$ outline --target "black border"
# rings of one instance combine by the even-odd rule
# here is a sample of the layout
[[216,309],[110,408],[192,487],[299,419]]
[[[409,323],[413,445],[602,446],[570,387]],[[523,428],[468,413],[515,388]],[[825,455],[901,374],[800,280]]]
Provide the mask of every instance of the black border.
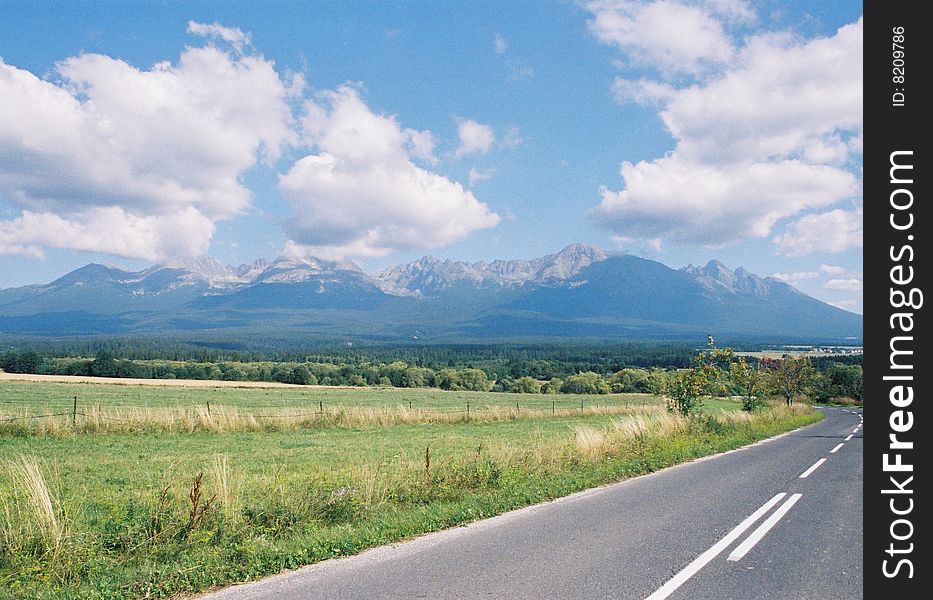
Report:
[[[926,309],[894,309],[891,302],[891,268],[896,264],[913,266],[915,278],[909,286],[933,293],[926,284],[933,266],[929,261],[926,237],[933,234],[928,218],[932,211],[922,209],[928,201],[925,174],[931,171],[924,120],[933,118],[933,107],[923,89],[928,88],[926,63],[931,63],[931,22],[925,22],[920,13],[928,2],[891,1],[866,3],[864,17],[864,213],[865,450],[864,455],[864,589],[866,598],[927,598],[933,591],[927,582],[933,576],[925,514],[933,508],[918,486],[930,484],[927,465],[930,453],[926,435],[933,433],[927,379],[933,376],[923,360],[929,355],[924,346],[932,341],[919,332],[924,323]],[[914,311],[913,341],[899,344],[899,348],[912,350],[914,400],[909,408],[915,421],[911,430],[898,438],[915,442],[913,451],[901,451],[904,462],[914,465],[912,487],[914,506],[908,518],[914,526],[912,538],[897,545],[914,544],[911,554],[895,555],[889,569],[902,557],[912,560],[913,578],[906,577],[908,569],[902,568],[897,577],[887,578],[882,571],[882,560],[893,558],[885,552],[892,541],[889,530],[894,518],[889,505],[892,496],[881,493],[892,485],[882,467],[883,454],[889,453],[890,417],[897,408],[890,403],[889,395],[893,382],[883,380],[885,375],[896,374],[889,369],[891,337],[903,333],[891,327],[891,314],[905,310]],[[912,150],[914,204],[911,210],[915,222],[910,231],[896,231],[891,225],[890,194],[900,186],[891,186],[889,172],[892,151]],[[905,79],[903,83],[893,81],[893,28],[904,27]],[[891,260],[891,248],[896,252],[907,243],[914,249],[913,262]],[[905,94],[902,107],[893,104],[897,87]],[[923,301],[933,302],[933,295]]]

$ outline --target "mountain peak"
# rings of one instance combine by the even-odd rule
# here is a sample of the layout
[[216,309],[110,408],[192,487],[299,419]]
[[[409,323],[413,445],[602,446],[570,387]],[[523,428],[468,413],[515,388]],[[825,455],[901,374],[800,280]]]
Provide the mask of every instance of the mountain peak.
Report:
[[593,263],[604,260],[609,257],[602,249],[587,244],[578,243],[567,246],[556,253],[528,260],[517,259],[469,262],[462,261],[440,260],[432,256],[426,256],[411,263],[393,266],[373,276],[382,290],[390,294],[419,297],[436,295],[457,286],[465,285],[477,288],[511,288],[529,285],[553,285],[565,281]]

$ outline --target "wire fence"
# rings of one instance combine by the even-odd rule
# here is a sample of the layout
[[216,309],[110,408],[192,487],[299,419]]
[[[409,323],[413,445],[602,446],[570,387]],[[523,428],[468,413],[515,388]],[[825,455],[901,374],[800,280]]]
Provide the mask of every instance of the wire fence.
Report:
[[[474,417],[480,420],[491,414],[512,413],[516,416],[545,416],[549,413],[553,416],[567,416],[568,414],[617,410],[638,407],[644,407],[646,403],[637,403],[630,400],[600,403],[583,399],[578,401],[567,399],[517,401],[512,404],[486,404],[478,406],[474,403],[466,402],[462,406],[434,407],[417,406],[411,401],[391,405],[367,406],[326,405],[320,400],[315,407],[283,407],[280,411],[265,412],[272,407],[256,407],[264,412],[252,412],[248,407],[232,406],[209,402],[202,404],[176,405],[154,405],[96,404],[96,410],[87,411],[83,405],[79,411],[79,396],[74,396],[68,408],[62,407],[56,412],[46,412],[39,414],[23,414],[37,407],[32,403],[24,403],[13,400],[0,400],[4,404],[8,406],[6,412],[0,407],[0,423],[63,417],[70,417],[73,425],[77,423],[78,417],[112,423],[137,423],[153,417],[164,423],[190,421],[193,412],[210,419],[215,414],[240,418],[291,420],[323,419],[337,415],[399,416],[405,415],[423,418],[462,416],[468,420]],[[10,408],[20,409],[21,414],[12,414]],[[170,416],[180,412],[186,413],[178,416]],[[137,415],[126,415],[135,411]]]

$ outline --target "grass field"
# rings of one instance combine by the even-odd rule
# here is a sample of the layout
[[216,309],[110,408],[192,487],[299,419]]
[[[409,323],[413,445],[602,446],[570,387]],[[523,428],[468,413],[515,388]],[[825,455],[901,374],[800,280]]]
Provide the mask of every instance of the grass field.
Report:
[[646,394],[583,395],[557,394],[553,395],[497,393],[439,390],[434,388],[332,388],[317,386],[292,386],[273,388],[185,387],[131,386],[98,383],[1,382],[0,387],[0,412],[27,409],[35,412],[45,410],[52,412],[71,410],[74,397],[78,398],[79,407],[84,410],[97,408],[185,408],[204,405],[208,402],[246,410],[279,409],[317,409],[320,402],[329,407],[368,408],[389,408],[408,407],[410,401],[413,409],[463,410],[468,402],[476,409],[495,407],[508,408],[516,406],[534,408],[550,408],[552,400],[560,407],[579,407],[582,400],[586,406],[607,405],[642,404],[661,400]]
[[[317,404],[374,409],[416,403],[453,410],[468,401],[509,416],[492,420],[320,426],[284,431],[217,431],[35,435],[0,434],[0,598],[126,598],[165,597],[248,579],[481,518],[751,442],[820,419],[807,408],[773,408],[751,415],[738,411],[738,402],[708,400],[703,414],[689,420],[665,413],[660,399],[646,396],[592,396],[582,400],[618,407],[618,414],[578,409],[581,398],[408,390],[258,390],[145,388],[129,391],[106,385],[42,384],[4,384],[0,389],[0,406],[15,405],[16,410],[63,406],[74,396],[112,408],[139,406],[176,409],[209,401],[247,411]],[[512,412],[514,401],[573,403],[578,413]]]

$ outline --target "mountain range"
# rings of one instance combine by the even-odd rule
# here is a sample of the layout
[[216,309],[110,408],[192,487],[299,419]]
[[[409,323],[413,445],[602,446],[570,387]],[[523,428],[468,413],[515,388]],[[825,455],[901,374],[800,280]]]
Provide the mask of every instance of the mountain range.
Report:
[[353,262],[282,258],[231,267],[210,258],[154,266],[136,273],[91,263],[45,285],[0,289],[0,333],[47,335],[127,335],[176,334],[190,337],[209,332],[236,336],[259,332],[355,339],[446,341],[527,339],[531,338],[684,339],[707,334],[820,341],[862,341],[862,317],[813,299],[778,279],[758,276],[740,268],[733,271],[717,261],[676,269],[634,255],[613,255],[591,245],[573,244],[554,254],[528,260],[497,260],[490,262],[463,262],[427,257],[369,275]]

